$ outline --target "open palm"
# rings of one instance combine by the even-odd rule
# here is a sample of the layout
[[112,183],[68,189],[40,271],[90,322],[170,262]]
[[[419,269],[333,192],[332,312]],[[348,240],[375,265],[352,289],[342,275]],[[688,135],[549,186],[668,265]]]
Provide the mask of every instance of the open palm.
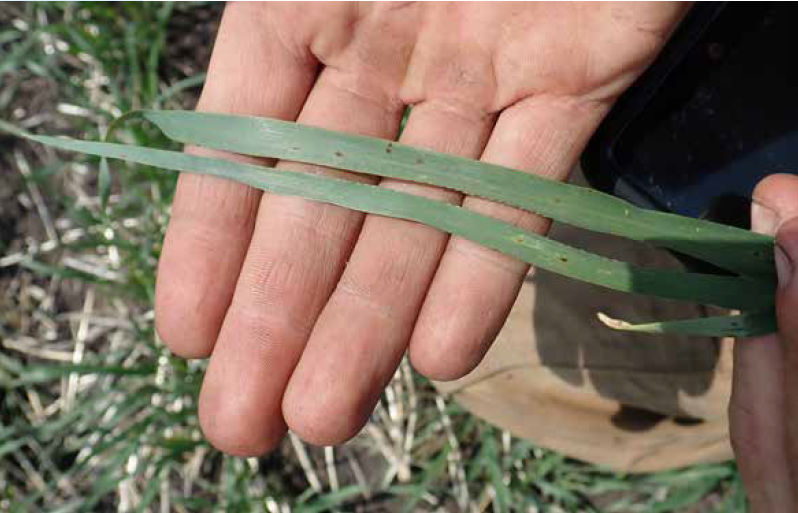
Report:
[[[210,176],[181,175],[158,273],[156,320],[160,335],[174,352],[185,357],[211,357],[200,398],[200,419],[205,434],[218,448],[236,455],[258,455],[275,446],[289,427],[308,442],[331,445],[353,436],[365,422],[407,348],[416,369],[433,379],[459,378],[476,366],[502,326],[528,268],[524,263],[456,237],[407,221],[373,216],[297,198],[272,195]],[[683,4],[571,3],[511,4],[486,3],[270,4],[229,4],[221,25],[198,110],[276,117],[322,127],[390,139],[397,136],[406,105],[414,106],[400,139],[404,143],[479,159],[560,180],[566,178],[585,144],[614,101],[652,60],[684,12]],[[545,219],[488,201],[422,185],[384,178],[379,185],[454,203],[542,233],[548,228]],[[298,172],[324,173],[372,183],[374,178],[294,162],[276,162],[277,167]]]

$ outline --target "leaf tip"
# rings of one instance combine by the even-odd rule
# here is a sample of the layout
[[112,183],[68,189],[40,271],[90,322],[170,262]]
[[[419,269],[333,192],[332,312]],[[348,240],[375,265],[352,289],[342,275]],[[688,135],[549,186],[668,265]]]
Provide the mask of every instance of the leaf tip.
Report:
[[628,330],[633,327],[632,324],[622,320],[613,318],[602,312],[599,312],[596,314],[599,321],[606,326],[613,329],[620,330]]

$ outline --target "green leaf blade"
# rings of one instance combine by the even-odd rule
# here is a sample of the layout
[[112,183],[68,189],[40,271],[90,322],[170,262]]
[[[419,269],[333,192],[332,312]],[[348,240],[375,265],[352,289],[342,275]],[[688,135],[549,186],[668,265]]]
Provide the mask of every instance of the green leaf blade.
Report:
[[639,208],[620,199],[591,189],[561,183],[500,166],[416,148],[389,141],[335,132],[273,119],[182,111],[142,111],[143,116],[155,124],[169,137],[176,141],[249,155],[294,160],[358,172],[436,185],[515,206],[581,228],[647,242],[687,254],[731,271],[752,276],[769,276],[774,274],[772,237],[702,220]]
[[27,136],[39,142],[64,149],[110,158],[115,158],[178,171],[202,173],[234,180],[271,192],[325,202],[364,212],[416,221],[471,240],[539,267],[579,280],[617,290],[746,310],[768,307],[773,301],[773,283],[726,276],[640,268],[626,263],[591,254],[463,208],[384,188],[317,175],[281,171],[265,167],[168,151],[109,143],[92,142],[42,136]]
[[722,336],[731,337],[750,337],[770,334],[777,330],[775,311],[771,310],[744,313],[737,315],[722,316],[633,324],[613,318],[601,313],[598,314],[599,320],[608,327],[621,331],[652,334],[670,334],[718,337]]

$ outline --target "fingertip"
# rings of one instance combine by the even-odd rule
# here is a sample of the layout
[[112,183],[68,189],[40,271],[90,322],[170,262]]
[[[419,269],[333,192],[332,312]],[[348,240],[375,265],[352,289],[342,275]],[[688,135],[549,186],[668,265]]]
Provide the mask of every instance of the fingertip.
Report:
[[155,296],[155,329],[161,339],[173,353],[184,358],[204,358],[210,355],[220,328],[226,308],[226,304],[216,304],[227,300],[210,290],[206,278],[187,275],[193,273],[192,265],[173,261],[172,252],[164,252],[159,267]]
[[786,186],[793,186],[798,187],[798,176],[787,173],[773,173],[760,180],[754,191],[754,199],[765,199],[771,194]]
[[342,397],[325,397],[327,394],[315,394],[307,393],[299,387],[289,385],[283,400],[283,415],[288,428],[304,441],[313,445],[322,446],[338,445],[347,441],[355,436],[367,422],[368,415],[363,415],[361,407]]
[[199,322],[195,317],[196,309],[191,308],[183,302],[170,295],[156,292],[155,323],[155,329],[159,337],[166,345],[172,353],[185,359],[207,358],[211,353],[218,328],[208,326],[207,322]]
[[229,455],[241,457],[255,457],[268,453],[278,446],[286,432],[286,427],[282,419],[274,418],[262,425],[253,423],[262,415],[252,414],[247,409],[244,403],[239,403],[235,397],[229,396],[222,400],[204,390],[200,397],[198,411],[200,426],[204,436],[215,448]]
[[212,343],[202,342],[198,343],[197,341],[203,338],[202,334],[198,334],[194,332],[190,334],[185,330],[181,330],[176,327],[181,323],[176,322],[171,319],[165,319],[156,313],[155,324],[155,328],[159,337],[174,355],[186,359],[204,359],[210,357],[211,351]]
[[[409,345],[410,357],[413,367],[425,376],[438,381],[448,381],[461,378],[473,370],[485,355],[504,324],[521,286],[524,271],[513,262],[506,266],[504,260],[498,259],[491,253],[484,254],[480,251],[450,250],[463,239],[452,239],[446,253],[451,258],[440,266],[418,317]],[[461,247],[471,248],[471,242],[460,242]]]
[[207,422],[201,420],[200,423],[203,434],[210,444],[219,451],[232,456],[248,458],[249,457],[260,457],[274,450],[279,444],[283,437],[284,433],[277,437],[272,437],[252,436],[252,434],[235,430],[228,427],[220,430]]
[[783,221],[798,216],[798,204],[795,200],[798,195],[798,176],[789,174],[777,173],[768,176],[761,180],[755,188],[752,196],[754,205],[763,207],[772,211]]
[[[289,429],[302,439],[312,444],[322,446],[337,445],[354,437],[366,423],[378,402],[386,383],[381,377],[383,372],[376,371],[370,363],[376,355],[373,347],[367,348],[368,339],[359,336],[371,331],[363,328],[370,324],[367,320],[350,332],[340,330],[353,325],[342,324],[321,335],[316,330],[308,342],[305,350],[288,383],[282,398],[282,414]],[[334,345],[347,347],[348,351],[332,351]]]
[[479,363],[484,355],[489,342],[482,340],[475,339],[472,333],[462,333],[462,329],[455,332],[448,328],[446,323],[436,324],[424,323],[418,325],[411,339],[409,347],[409,358],[414,369],[429,379],[437,381],[451,381],[459,379],[471,372]]

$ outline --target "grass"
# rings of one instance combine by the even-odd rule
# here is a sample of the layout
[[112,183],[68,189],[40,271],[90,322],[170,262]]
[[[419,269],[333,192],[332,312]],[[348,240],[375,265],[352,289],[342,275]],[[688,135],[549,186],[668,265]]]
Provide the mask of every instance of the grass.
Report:
[[[129,166],[126,173],[114,173],[107,208],[101,200],[97,160],[54,152],[9,139],[0,141],[0,511],[435,511],[617,511],[622,512],[745,511],[745,498],[733,462],[642,476],[628,476],[596,468],[534,446],[470,416],[403,363],[363,433],[343,447],[313,448],[291,436],[269,457],[245,459],[223,456],[203,440],[196,419],[196,397],[205,363],[173,357],[154,333],[152,303],[157,259],[175,185],[174,177],[143,166]],[[0,117],[39,133],[62,133],[93,139],[103,134],[112,120],[131,107],[190,108],[198,94],[220,6],[200,4],[92,4],[1,3],[0,20]],[[168,146],[159,134],[143,126],[131,126],[118,135],[126,142]]]

